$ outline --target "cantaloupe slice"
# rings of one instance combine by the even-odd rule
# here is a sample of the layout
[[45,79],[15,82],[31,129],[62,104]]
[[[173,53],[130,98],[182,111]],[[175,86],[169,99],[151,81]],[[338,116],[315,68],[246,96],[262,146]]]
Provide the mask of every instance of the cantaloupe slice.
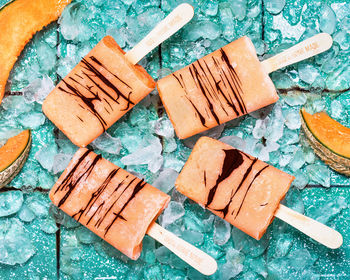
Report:
[[342,125],[333,119],[325,112],[316,113],[312,115],[303,109],[300,111],[302,122],[302,128],[307,138],[315,152],[321,159],[333,169],[350,177],[350,129]]
[[6,186],[19,172],[23,166],[28,156],[30,150],[31,144],[31,134],[30,130],[26,130],[11,138],[7,141],[5,145],[0,148],[0,188]]
[[25,46],[35,33],[59,17],[64,8],[72,0],[14,0],[1,8],[0,9],[0,103],[2,99],[5,91],[6,83],[10,72],[19,55]]

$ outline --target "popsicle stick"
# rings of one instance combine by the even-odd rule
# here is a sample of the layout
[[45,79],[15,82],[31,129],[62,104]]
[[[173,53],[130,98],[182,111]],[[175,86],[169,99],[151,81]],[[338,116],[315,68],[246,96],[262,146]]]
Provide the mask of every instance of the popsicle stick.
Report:
[[341,234],[335,230],[315,220],[305,216],[281,204],[275,215],[278,218],[289,224],[302,232],[318,242],[332,249],[339,248],[343,242],[343,238]]
[[210,275],[214,274],[217,269],[217,264],[214,258],[192,245],[176,236],[176,235],[168,231],[156,223],[153,223],[148,230],[147,234],[165,246],[183,260],[191,266],[200,272],[205,275]]
[[332,45],[333,41],[331,36],[327,33],[320,33],[299,43],[296,45],[274,56],[262,61],[262,64],[266,72],[270,73],[286,66],[293,64],[311,57],[323,52],[329,49]]
[[129,51],[125,55],[131,63],[136,64],[145,56],[161,43],[167,39],[175,33],[187,23],[191,20],[194,14],[194,10],[192,6],[186,3],[179,5],[149,33],[146,37],[142,40]]

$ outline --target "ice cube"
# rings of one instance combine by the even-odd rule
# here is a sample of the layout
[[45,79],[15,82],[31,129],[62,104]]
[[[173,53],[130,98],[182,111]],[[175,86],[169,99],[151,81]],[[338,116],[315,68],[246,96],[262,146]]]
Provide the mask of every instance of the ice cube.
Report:
[[23,89],[23,94],[24,98],[27,103],[31,103],[35,101],[35,96],[34,96],[37,91],[38,91],[41,86],[41,79],[35,79],[27,86]]
[[168,153],[174,152],[177,148],[177,144],[175,139],[173,138],[166,138],[164,139],[163,140],[163,152]]
[[282,234],[278,235],[276,242],[275,248],[274,255],[273,255],[275,258],[284,257],[288,254],[293,244],[293,240],[292,236],[288,233],[284,233],[286,234]]
[[154,126],[154,130],[156,134],[162,136],[166,138],[170,138],[174,137],[174,129],[172,125],[172,124],[168,118],[162,117],[155,122]]
[[250,152],[252,156],[256,157],[263,161],[268,161],[269,159],[269,153],[266,148],[262,143],[256,143],[256,144],[253,149],[254,150]]
[[124,165],[133,165],[148,164],[151,162],[161,154],[162,148],[159,138],[155,137],[151,139],[150,140],[148,146],[143,147],[138,149],[134,152],[122,158],[121,161]]
[[8,191],[0,193],[0,217],[10,216],[11,215],[18,212],[21,208],[23,203],[23,195],[21,191]]
[[157,188],[166,193],[168,193],[173,189],[175,182],[176,178],[177,178],[179,173],[176,171],[170,168],[165,168],[167,169],[162,170],[159,175],[155,180],[152,185]]
[[224,129],[225,124],[221,124],[221,125],[214,127],[208,130],[183,140],[184,145],[191,149],[193,148],[199,138],[203,136],[212,137],[210,138],[218,139],[221,135]]
[[337,22],[336,16],[334,12],[331,7],[326,4],[324,4],[320,7],[319,20],[319,24],[320,30],[329,34],[332,34],[335,30]]
[[183,205],[180,203],[175,201],[171,201],[168,206],[164,211],[162,215],[162,226],[165,227],[173,223],[177,220],[184,216],[185,212]]
[[257,257],[263,254],[267,247],[269,243],[269,234],[267,233],[266,232],[260,240],[257,240],[251,237],[238,229],[234,227],[232,227],[231,235],[233,240],[234,246],[235,249],[242,252],[242,253],[247,254],[253,257]]
[[24,113],[20,115],[18,120],[21,125],[25,128],[34,129],[34,130],[39,128],[40,126],[44,124],[46,118],[45,118],[44,114],[43,114],[39,112],[32,112],[28,113]]
[[346,118],[346,114],[344,114],[345,110],[344,106],[341,102],[337,100],[333,100],[331,103],[331,116],[336,119],[341,119],[339,120]]
[[275,142],[279,140],[283,135],[284,127],[284,118],[282,112],[281,105],[277,102],[272,112],[272,115],[266,129],[264,137],[268,140],[274,141]]
[[232,146],[236,148],[237,149],[241,150],[245,150],[246,146],[246,142],[241,138],[237,136],[233,135],[229,135],[231,136],[225,136],[219,139],[222,142]]
[[255,279],[259,278],[259,275],[263,277],[264,278],[266,278],[268,274],[267,270],[266,261],[264,257],[261,256],[257,258],[249,258],[247,261],[247,263],[252,271],[249,272],[252,278],[246,277],[246,273],[245,275],[245,279]]
[[231,2],[231,9],[234,16],[234,17],[240,21],[241,21],[246,17],[247,11],[247,0],[238,0]]
[[147,9],[142,13],[137,16],[137,20],[140,26],[142,31],[145,30],[145,34],[146,33],[153,29],[165,16],[163,11],[158,7],[152,7]]
[[301,127],[301,119],[298,111],[294,110],[289,110],[287,114],[286,115],[285,119],[285,123],[288,128],[292,130],[297,129]]
[[173,201],[180,202],[178,203],[183,204],[184,202],[187,198],[187,197],[176,190],[176,188],[174,188],[171,195]]
[[266,119],[258,119],[257,118],[256,123],[252,132],[253,137],[256,139],[261,139],[264,135],[266,131],[266,129],[270,119],[269,118],[269,117],[264,118]]
[[299,63],[298,66],[298,71],[300,79],[305,82],[311,85],[320,74],[317,68],[310,64],[306,62],[302,63]]
[[239,274],[243,271],[243,267],[244,256],[239,251],[232,248],[229,248],[226,254],[226,262],[220,269],[220,279],[224,280],[228,280],[231,279]]
[[300,271],[313,264],[316,260],[317,259],[313,257],[307,249],[300,249],[293,251],[289,254],[288,258],[290,263],[293,268]]
[[182,233],[182,239],[183,239],[191,244],[196,245],[194,246],[199,246],[203,244],[204,239],[204,235],[200,232],[192,230],[184,230]]
[[284,0],[264,0],[264,5],[267,11],[272,14],[275,15],[279,14],[283,9],[286,3],[286,1]]
[[297,106],[305,104],[307,100],[307,97],[305,93],[298,91],[290,91],[285,95],[284,94],[283,99],[288,105],[293,106]]
[[149,264],[154,264],[156,260],[155,253],[154,254],[155,248],[155,240],[149,236],[146,235],[143,240],[143,246],[140,258],[142,260],[146,263]]
[[50,77],[49,77],[46,75],[44,75],[42,79],[40,81],[40,86],[34,93],[34,99],[37,103],[42,104],[44,100],[47,96],[54,88],[55,87],[53,82]]
[[190,41],[195,41],[201,38],[207,39],[214,40],[220,36],[221,30],[220,28],[215,22],[207,20],[203,20],[188,24],[185,28],[185,33],[184,38]]
[[158,155],[158,156],[152,159],[148,164],[148,170],[152,172],[153,173],[157,173],[159,171],[163,164],[163,157],[162,155]]
[[243,270],[243,265],[241,264],[232,264],[231,262],[227,262],[221,266],[219,271],[220,275],[220,280],[229,280],[241,273]]
[[71,154],[67,154],[59,153],[54,156],[54,160],[52,170],[53,173],[56,174],[62,172],[68,165],[72,158],[72,156]]
[[298,170],[292,174],[295,176],[295,180],[292,183],[293,186],[299,189],[303,189],[308,184],[309,180],[308,176],[301,170]]
[[35,215],[31,209],[26,205],[23,205],[23,206],[19,212],[19,217],[22,221],[26,222],[30,222],[34,220],[35,219]]
[[4,109],[9,111],[10,113],[11,111],[11,116],[17,116],[23,113],[30,112],[33,108],[33,104],[29,104],[25,102],[25,98],[22,96],[11,95],[4,98],[1,105]]
[[63,12],[61,16],[58,21],[60,28],[60,32],[65,39],[68,40],[73,40],[77,38],[78,36],[82,31],[82,20],[85,18],[84,13],[86,8],[82,3],[76,2],[71,4],[63,11]]
[[28,260],[35,254],[36,250],[31,241],[31,238],[25,230],[21,221],[15,218],[3,220],[0,224],[0,263],[8,265],[23,264]]
[[173,268],[181,270],[185,270],[190,266],[180,258],[174,254],[171,254],[170,256],[170,260],[169,265]]
[[119,138],[112,137],[111,135],[106,132],[105,132],[92,142],[92,146],[105,152],[112,154],[119,154],[121,147],[122,147],[121,142]]
[[160,263],[164,264],[168,264],[170,259],[170,257],[172,253],[169,249],[164,246],[161,246],[155,250],[155,254],[156,258]]
[[320,75],[316,77],[314,81],[311,85],[310,88],[310,92],[321,94],[324,90],[326,86],[326,82]]
[[257,119],[265,119],[271,112],[274,106],[274,104],[270,104],[272,105],[269,105],[253,112],[249,113],[249,115]]
[[300,169],[305,163],[304,153],[303,153],[302,149],[298,149],[294,154],[292,159],[289,163],[288,167],[294,172]]
[[55,157],[57,154],[57,146],[55,145],[44,145],[35,155],[35,159],[39,162],[41,166],[50,172],[54,169],[53,168],[55,161],[54,162]]
[[213,0],[207,0],[209,1],[204,1],[202,5],[201,6],[201,11],[205,14],[209,16],[215,16],[217,14],[218,10],[218,2]]
[[76,61],[70,57],[64,57],[66,58],[61,58],[58,60],[58,64],[56,72],[61,78],[63,78],[75,67],[78,62],[79,61]]
[[58,229],[57,225],[56,224],[55,220],[48,216],[47,218],[41,220],[40,222],[40,226],[41,230],[48,234],[52,234],[56,232]]
[[340,30],[335,33],[334,34],[333,38],[334,42],[338,43],[338,44],[342,50],[346,50],[349,49],[350,45],[350,34],[345,30]]
[[43,73],[50,71],[54,68],[56,64],[57,56],[56,48],[51,46],[44,42],[38,42],[36,48],[37,56],[36,56],[39,63],[41,73],[45,72]]
[[271,77],[277,89],[287,89],[292,88],[295,83],[294,83],[292,78],[288,72],[287,73],[282,71],[283,70],[278,70],[274,72],[272,72]]
[[313,164],[306,166],[306,171],[308,175],[310,181],[311,181],[314,183],[319,184],[325,187],[330,187],[330,169],[323,164],[314,163],[316,164]]
[[231,227],[229,223],[222,219],[217,217],[215,217],[214,224],[214,234],[213,238],[215,243],[219,245],[223,245],[227,243],[231,236]]
[[347,209],[349,205],[344,197],[338,197],[320,206],[319,204],[316,208],[316,206],[312,205],[307,209],[307,215],[317,220],[322,223],[326,224],[328,223],[338,215],[342,210]]
[[300,192],[298,189],[293,188],[291,189],[290,189],[286,196],[285,201],[287,206],[292,209],[302,214],[304,214],[304,204],[301,193]]
[[39,192],[34,192],[26,201],[25,203],[30,210],[38,217],[41,218],[45,218],[48,216],[49,212],[49,206],[46,199],[43,199],[44,194],[38,193]]
[[76,229],[76,236],[79,241],[85,244],[91,244],[99,240],[98,236],[88,229],[86,227],[82,226]]
[[[58,146],[59,150],[59,152],[65,154],[69,154],[74,155],[78,148],[69,140],[64,135],[63,138],[61,138],[55,139],[56,142]],[[58,137],[62,136],[60,133]]]

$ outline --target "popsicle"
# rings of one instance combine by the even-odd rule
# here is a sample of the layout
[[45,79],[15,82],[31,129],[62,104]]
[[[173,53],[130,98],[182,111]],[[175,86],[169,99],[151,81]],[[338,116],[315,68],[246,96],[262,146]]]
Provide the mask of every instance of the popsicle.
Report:
[[329,34],[321,33],[300,43],[285,51],[260,63],[253,44],[249,38],[245,36],[236,40],[187,66],[161,79],[157,83],[159,94],[169,117],[172,122],[177,135],[181,140],[226,122],[274,103],[279,99],[275,87],[268,74],[280,68],[318,54],[330,48],[332,44],[332,39]]
[[189,158],[177,179],[175,185],[178,191],[211,211],[252,237],[258,240],[262,237],[268,227],[276,216],[302,231],[319,242],[331,248],[338,248],[342,243],[342,236],[336,231],[316,221],[302,215],[280,204],[295,177],[280,170],[226,144],[208,137],[201,137],[196,144]]
[[143,40],[127,53],[123,51],[112,37],[108,36],[104,37],[58,85],[54,89],[47,97],[43,103],[43,113],[77,146],[84,147],[90,143],[107,129],[154,89],[156,85],[152,78],[143,67],[137,64],[139,60],[183,26],[193,17],[193,7],[187,4],[181,4],[152,30]]
[[166,194],[96,154],[92,151],[81,147],[76,153],[66,169],[51,190],[49,196],[53,203],[61,209],[130,258],[135,260],[140,256],[142,248],[142,241],[146,233],[162,243],[184,260],[204,274],[209,275],[216,271],[216,263],[213,258],[154,223],[170,200],[170,196]]

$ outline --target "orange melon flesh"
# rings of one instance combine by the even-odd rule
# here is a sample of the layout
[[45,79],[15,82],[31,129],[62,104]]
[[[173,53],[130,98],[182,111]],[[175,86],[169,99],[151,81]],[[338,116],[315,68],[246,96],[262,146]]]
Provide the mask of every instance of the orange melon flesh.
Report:
[[85,148],[81,148],[76,153],[66,169],[56,183],[50,192],[49,196],[53,203],[82,224],[130,258],[136,260],[140,255],[142,248],[142,240],[149,227],[167,205],[170,199],[168,195],[162,192],[124,170],[97,155],[93,152]]
[[189,158],[176,181],[175,185],[178,191],[203,206],[257,240],[261,238],[272,221],[281,201],[284,197],[294,179],[294,177],[275,168],[255,158],[219,141],[206,137],[201,137],[196,144]]
[[8,167],[20,156],[27,146],[30,139],[30,131],[28,130],[24,130],[26,131],[23,131],[19,134],[11,138],[7,141],[5,145],[0,148],[0,171],[4,170]]
[[243,115],[276,102],[279,99],[274,86],[268,75],[263,69],[256,55],[255,49],[251,41],[248,37],[243,37],[237,40],[185,67],[159,80],[157,86],[161,98],[168,115],[174,126],[177,135],[181,140]]
[[53,21],[57,19],[67,4],[71,3],[71,0],[15,0],[10,3],[0,10],[0,93],[0,103],[2,99],[5,91],[5,88],[9,74],[18,57],[25,46],[35,33]]
[[322,112],[316,113],[312,115],[305,111],[305,109],[302,109],[301,112],[307,126],[318,141],[335,153],[341,156],[345,157],[350,158],[350,129],[342,125],[330,117],[328,115],[326,112]]
[[43,111],[50,120],[75,144],[81,147],[85,147],[112,125],[136,104],[152,91],[155,87],[155,83],[151,76],[140,66],[131,64],[125,57],[124,52],[117,44],[112,37],[106,35],[85,57],[55,88],[48,96],[43,104]]

